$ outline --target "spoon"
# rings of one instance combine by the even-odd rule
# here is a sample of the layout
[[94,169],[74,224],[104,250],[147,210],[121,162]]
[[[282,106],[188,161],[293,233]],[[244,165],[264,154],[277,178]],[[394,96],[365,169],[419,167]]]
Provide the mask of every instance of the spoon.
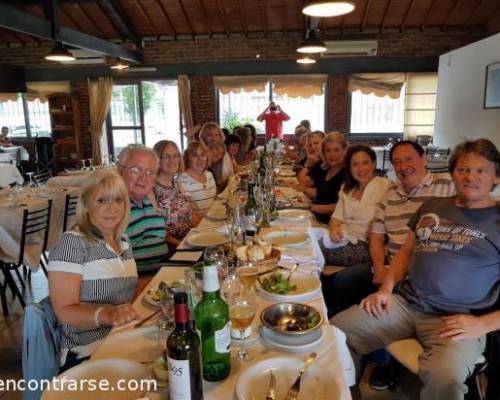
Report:
[[299,263],[296,263],[290,270],[289,274],[287,278],[288,283],[289,282],[293,273],[294,272],[298,269],[299,265]]

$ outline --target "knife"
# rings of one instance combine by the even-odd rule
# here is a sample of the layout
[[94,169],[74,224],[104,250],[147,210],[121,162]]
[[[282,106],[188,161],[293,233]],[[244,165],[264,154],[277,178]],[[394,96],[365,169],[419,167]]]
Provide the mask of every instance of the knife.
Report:
[[272,370],[270,370],[270,380],[268,389],[267,394],[265,400],[275,400],[276,394],[276,378]]

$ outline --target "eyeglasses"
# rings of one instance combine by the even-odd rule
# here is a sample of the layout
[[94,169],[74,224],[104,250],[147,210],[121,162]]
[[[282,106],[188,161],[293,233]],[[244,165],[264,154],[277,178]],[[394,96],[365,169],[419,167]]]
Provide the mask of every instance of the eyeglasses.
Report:
[[133,176],[137,177],[142,176],[148,178],[156,177],[157,173],[156,171],[145,170],[141,168],[137,167],[131,167],[125,166],[120,164],[120,167],[129,170]]
[[121,205],[124,203],[124,199],[120,197],[116,197],[118,198],[99,198],[94,201],[96,202],[98,207],[104,207],[109,204],[112,204]]
[[160,159],[163,160],[168,160],[179,159],[180,157],[180,155],[178,154],[171,155],[167,154],[161,154]]

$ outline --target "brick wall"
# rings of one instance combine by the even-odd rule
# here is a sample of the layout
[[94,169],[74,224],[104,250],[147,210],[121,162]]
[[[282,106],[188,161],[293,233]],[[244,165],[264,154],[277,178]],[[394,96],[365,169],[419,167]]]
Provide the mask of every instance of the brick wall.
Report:
[[213,80],[213,76],[191,76],[190,81],[193,119],[194,123],[202,123],[215,120],[215,96]]

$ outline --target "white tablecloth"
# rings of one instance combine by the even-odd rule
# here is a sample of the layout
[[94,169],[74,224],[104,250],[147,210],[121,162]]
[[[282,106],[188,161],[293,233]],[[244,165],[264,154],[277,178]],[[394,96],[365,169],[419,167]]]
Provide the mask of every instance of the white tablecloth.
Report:
[[[66,190],[62,190],[50,188],[39,188],[35,194],[26,190],[15,197],[15,204],[9,206],[7,203],[11,199],[4,197],[0,203],[0,259],[7,261],[17,261],[19,256],[23,215],[23,210],[27,208],[31,211],[45,207],[49,199],[53,200],[50,220],[48,244],[49,249],[55,242],[61,233],[64,214],[65,198],[66,194],[76,195],[79,191],[79,188],[66,188]],[[43,232],[29,236],[27,251],[25,251],[25,260],[28,266],[34,270],[38,269],[41,252],[41,247],[43,243]]]
[[88,176],[90,175],[91,171],[76,171],[68,175],[61,175],[47,179],[46,185],[50,187],[80,187]]
[[10,161],[11,157],[17,158],[17,153],[19,156],[18,165],[20,161],[28,161],[29,159],[29,154],[27,150],[24,147],[20,146],[7,146],[9,147],[0,146],[0,152],[2,152],[5,154],[13,155],[9,158]]
[[1,163],[0,166],[0,187],[6,187],[12,183],[16,182],[22,185],[24,181],[21,174],[16,166],[12,164],[5,164]]

